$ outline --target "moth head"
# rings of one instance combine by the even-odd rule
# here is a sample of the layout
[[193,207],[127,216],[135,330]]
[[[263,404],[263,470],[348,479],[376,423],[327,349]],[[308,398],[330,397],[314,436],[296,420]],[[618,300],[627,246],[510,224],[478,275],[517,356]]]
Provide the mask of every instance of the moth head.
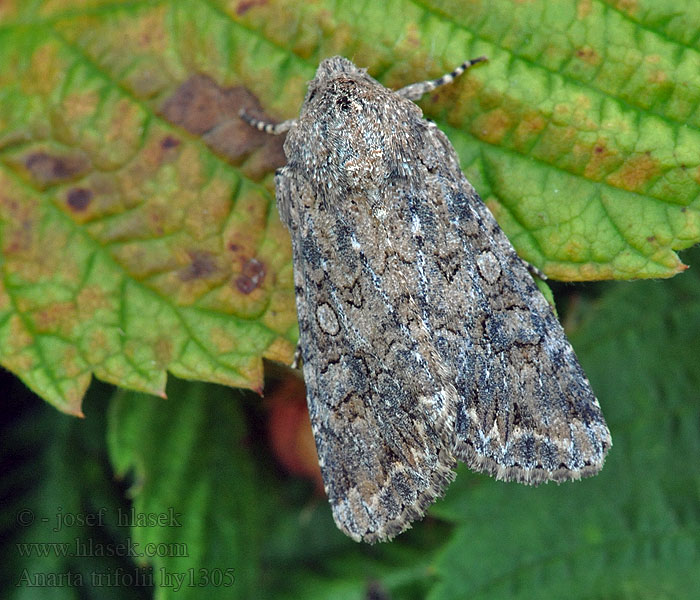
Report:
[[314,79],[309,82],[307,93],[305,99],[304,106],[308,106],[317,102],[322,93],[329,83],[339,78],[353,80],[363,80],[367,82],[375,81],[366,73],[366,69],[359,68],[350,61],[340,56],[336,56],[322,61],[317,70]]
[[415,119],[420,119],[421,114],[417,106],[383,86],[351,62],[341,57],[335,57],[323,61],[309,87],[297,124],[288,134],[284,149],[288,156],[303,156],[304,169],[310,173],[311,178],[332,189],[340,188],[353,189],[376,186],[386,179],[388,173],[397,173],[403,170],[412,151],[410,147]]
[[322,61],[317,69],[314,82],[319,81],[320,82],[342,76],[357,77],[372,80],[366,73],[366,69],[357,67],[349,60],[340,56],[336,56]]

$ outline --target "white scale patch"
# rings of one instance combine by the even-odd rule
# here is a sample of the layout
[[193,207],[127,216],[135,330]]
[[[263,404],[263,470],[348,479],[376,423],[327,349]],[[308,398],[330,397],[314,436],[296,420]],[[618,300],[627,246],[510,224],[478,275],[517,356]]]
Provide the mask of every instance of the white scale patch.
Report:
[[330,335],[335,335],[339,332],[340,328],[337,316],[332,307],[329,304],[325,303],[319,305],[316,310],[316,315],[319,326],[324,332]]

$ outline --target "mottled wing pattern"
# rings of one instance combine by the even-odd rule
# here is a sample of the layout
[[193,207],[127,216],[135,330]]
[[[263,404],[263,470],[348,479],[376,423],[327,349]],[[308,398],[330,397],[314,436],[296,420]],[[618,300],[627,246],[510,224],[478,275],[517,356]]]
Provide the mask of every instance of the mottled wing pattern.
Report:
[[300,338],[310,414],[326,489],[337,525],[355,540],[375,541],[391,538],[411,525],[450,481],[456,457],[499,478],[532,484],[578,478],[600,470],[611,439],[598,404],[557,319],[495,220],[462,174],[455,153],[446,137],[407,99],[386,89],[343,58],[324,60],[310,85],[299,120],[291,123],[284,149],[290,163],[278,172],[276,186],[279,211],[292,236]]
[[[414,239],[421,245],[419,254],[426,263],[419,271],[426,274],[420,296],[426,299],[425,317],[447,364],[453,372],[459,397],[454,445],[456,456],[476,470],[485,471],[497,478],[530,484],[579,478],[598,472],[611,445],[610,435],[597,401],[556,316],[497,223],[460,170],[456,155],[444,134],[434,127],[430,135],[423,136],[422,156],[442,156],[424,176],[425,185],[415,206],[409,206],[404,218],[413,220]],[[439,231],[439,236],[425,233]]]
[[[451,481],[456,462],[450,451],[457,398],[455,388],[436,376],[434,363],[438,358],[428,332],[416,317],[411,295],[395,296],[391,290],[405,288],[395,254],[386,248],[387,239],[375,225],[362,197],[357,197],[355,221],[347,223],[341,210],[328,215],[323,236],[317,236],[319,214],[312,223],[307,210],[296,211],[292,232],[300,339],[309,409],[326,489],[336,521],[343,531],[357,540],[373,541],[390,538],[407,528]],[[287,167],[277,174],[278,201],[289,207],[314,193],[301,177]]]

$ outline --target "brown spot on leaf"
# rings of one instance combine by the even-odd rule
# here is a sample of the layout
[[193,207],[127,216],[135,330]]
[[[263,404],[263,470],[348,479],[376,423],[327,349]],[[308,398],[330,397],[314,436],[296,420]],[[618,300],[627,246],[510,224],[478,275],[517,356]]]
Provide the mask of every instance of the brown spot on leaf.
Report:
[[601,59],[600,55],[593,49],[591,47],[585,46],[576,50],[576,56],[584,62],[591,65],[597,65],[600,63]]
[[251,293],[261,285],[265,278],[266,272],[264,264],[255,258],[251,258],[242,264],[242,272],[235,280],[235,285],[240,292],[247,295]]
[[544,129],[546,122],[540,114],[536,113],[532,113],[524,116],[518,126],[518,130],[525,132],[529,135],[538,134]]
[[156,339],[153,348],[157,364],[162,368],[167,368],[173,357],[173,343],[171,338],[165,334]]
[[652,243],[656,241],[656,236],[652,235],[653,236],[649,236],[646,238],[649,243]]
[[66,302],[56,302],[38,310],[33,314],[34,326],[38,332],[44,333],[47,332],[59,333],[64,336],[69,337],[76,323],[76,304],[71,300]]
[[207,75],[193,75],[176,89],[174,93],[163,103],[161,110],[163,117],[193,134],[200,136],[211,150],[227,159],[231,164],[242,165],[245,174],[254,179],[259,179],[265,174],[286,163],[282,146],[285,136],[275,136],[263,133],[244,122],[238,114],[242,108],[253,117],[266,118],[254,95],[242,86],[223,88]]
[[233,108],[225,91],[212,78],[202,75],[194,75],[177,88],[174,94],[164,103],[161,112],[170,121],[197,135],[202,135],[210,131],[227,118],[233,116]]
[[658,162],[653,158],[649,152],[644,153],[631,158],[624,163],[620,169],[607,178],[608,183],[629,191],[642,191],[646,185],[653,179],[659,175],[659,167]]
[[659,84],[667,82],[668,77],[666,72],[662,70],[655,70],[649,73],[648,79],[649,83],[654,84]]
[[267,4],[267,0],[241,0],[236,7],[236,14],[240,16],[246,13],[252,8],[256,6],[263,6]]
[[88,207],[92,199],[92,190],[79,187],[70,189],[67,194],[67,205],[73,210],[77,212],[82,212]]
[[535,142],[540,133],[544,130],[546,123],[545,119],[539,114],[534,111],[527,111],[519,118],[514,132],[513,141],[514,147],[524,151],[528,151],[532,143]]
[[605,139],[600,139],[595,142],[593,147],[590,151],[588,163],[585,165],[584,174],[587,178],[598,181],[616,169],[620,164],[620,156],[609,148]]
[[36,151],[27,155],[24,160],[24,165],[32,178],[41,188],[57,183],[74,179],[84,175],[90,168],[90,161],[83,153],[75,153],[63,155],[54,155],[44,151]]
[[582,19],[586,18],[590,14],[592,7],[592,0],[580,0],[577,4],[577,18]]
[[11,196],[4,195],[4,191],[0,189],[0,221],[2,225],[0,237],[0,253],[7,255],[14,254],[21,254],[32,250],[36,217],[32,203],[18,200]]
[[511,116],[501,109],[495,109],[479,118],[477,125],[477,129],[482,139],[490,143],[496,144],[500,143],[503,138],[510,128],[511,124]]
[[76,303],[79,315],[81,319],[86,319],[93,316],[98,310],[105,309],[113,309],[111,298],[108,292],[98,285],[87,285],[80,290],[76,297]]
[[636,14],[638,11],[638,0],[617,0],[612,4],[619,10],[624,13],[632,15]]
[[191,281],[197,279],[202,279],[211,275],[217,271],[217,266],[214,253],[200,250],[192,250],[187,253],[191,259],[191,263],[179,271],[178,276],[181,281]]
[[161,147],[164,149],[168,149],[176,147],[180,145],[180,140],[179,140],[173,136],[169,135],[161,139]]
[[19,223],[15,223],[13,228],[7,227],[4,233],[7,241],[3,249],[4,253],[8,255],[13,254],[18,254],[30,250],[33,243],[33,223],[28,220],[24,220]]

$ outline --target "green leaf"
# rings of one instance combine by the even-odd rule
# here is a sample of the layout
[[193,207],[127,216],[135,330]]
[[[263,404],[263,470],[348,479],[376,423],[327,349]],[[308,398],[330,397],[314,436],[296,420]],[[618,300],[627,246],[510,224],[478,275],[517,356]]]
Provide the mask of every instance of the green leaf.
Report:
[[[280,598],[361,597],[373,582],[382,581],[382,586],[424,592],[410,597],[420,598],[427,592],[430,575],[428,559],[442,538],[435,534],[445,529],[439,526],[419,538],[406,535],[401,543],[372,548],[354,543],[335,527],[325,497],[309,500],[309,485],[295,490],[293,485],[282,488],[278,479],[269,475],[275,465],[265,464],[263,440],[252,441],[256,429],[241,411],[241,400],[222,387],[172,380],[168,387],[168,399],[149,398],[135,392],[119,392],[111,405],[108,420],[108,437],[111,460],[118,477],[130,477],[133,502],[121,524],[134,523],[127,530],[138,551],[160,547],[160,555],[136,558],[138,563],[149,568],[156,586],[156,598],[199,598],[205,591],[208,597],[237,598]],[[232,571],[234,578],[232,585],[218,584],[216,578]],[[301,563],[323,565],[323,574],[301,567]],[[149,527],[145,520],[163,518],[165,523]]]
[[[262,389],[262,356],[288,361],[296,336],[289,244],[273,206],[271,172],[283,161],[279,141],[249,130],[235,116],[242,105],[275,119],[295,117],[318,61],[337,52],[351,58],[391,88],[441,74],[468,57],[486,54],[490,61],[420,102],[426,114],[448,133],[469,176],[523,256],[557,280],[668,277],[685,268],[674,252],[698,242],[700,9],[695,3],[646,0],[631,2],[443,2],[327,3],[197,0],[2,3],[0,22],[0,361],[56,407],[76,415],[92,374],[125,387],[163,395],[167,371],[188,378]],[[698,279],[691,272],[674,282],[611,287],[572,338],[612,428],[615,445],[602,475],[580,483],[532,490],[461,472],[446,499],[430,513],[454,525],[453,531],[429,518],[388,546],[354,546],[334,528],[325,501],[312,502],[293,484],[275,485],[258,473],[244,447],[241,411],[221,390],[174,382],[169,402],[124,394],[111,413],[111,453],[120,473],[136,470],[135,510],[161,514],[182,505],[183,528],[134,529],[139,542],[186,543],[193,556],[153,561],[171,571],[232,563],[238,579],[230,594],[265,596],[363,597],[374,578],[395,597],[592,597],[695,597],[700,587],[698,477],[693,466],[700,447],[697,425]],[[51,444],[42,495],[77,512],[95,473],[69,471],[91,452],[61,427],[42,426]],[[39,565],[45,570],[66,568],[60,561]],[[176,594],[161,585],[159,597]]]
[[[516,484],[500,483],[462,469],[443,502],[439,502],[430,513],[457,524],[453,534],[435,565],[441,583],[432,590],[432,598],[696,598],[700,587],[700,513],[698,499],[700,474],[694,466],[700,453],[700,431],[698,427],[700,376],[696,367],[700,350],[700,276],[694,271],[669,283],[648,282],[612,287],[589,314],[585,323],[570,337],[599,398],[613,436],[613,446],[601,474],[585,481],[530,489]],[[694,250],[692,264],[700,264],[700,253]]]
[[288,234],[278,221],[272,191],[272,171],[284,162],[280,139],[260,134],[238,120],[238,108],[280,119],[296,116],[314,69],[322,58],[337,53],[350,57],[391,88],[439,75],[468,58],[485,53],[490,61],[422,100],[425,113],[449,133],[469,176],[522,255],[554,279],[575,280],[669,277],[685,268],[674,252],[699,241],[700,121],[700,54],[696,48],[698,7],[650,0],[612,4],[592,0],[570,3],[496,1],[465,6],[457,2],[315,3],[194,0],[129,2],[58,0],[2,5],[0,15],[0,103],[0,362],[61,410],[76,414],[92,375],[127,388],[163,395],[167,372],[186,378],[262,390],[262,357],[289,361],[297,335]]
[[[126,565],[84,557],[74,561],[20,561],[14,542],[73,542],[77,536],[113,547],[125,536],[138,543],[186,544],[190,559],[156,558],[150,564],[174,571],[215,567],[221,559],[234,566],[238,583],[228,590],[230,597],[283,598],[364,598],[372,585],[396,599],[417,598],[695,598],[700,587],[700,501],[700,475],[694,466],[700,453],[698,357],[700,353],[700,275],[695,268],[670,282],[607,283],[598,300],[585,299],[569,307],[566,322],[581,322],[570,337],[598,395],[613,435],[614,445],[601,475],[581,482],[532,488],[498,482],[461,469],[445,500],[432,507],[427,518],[391,543],[372,546],[352,542],[334,527],[327,502],[310,494],[311,487],[281,476],[263,449],[259,414],[243,418],[240,400],[219,387],[173,381],[166,400],[121,392],[108,416],[111,458],[121,474],[133,473],[134,512],[166,514],[171,506],[182,515],[182,527],[125,528],[113,526],[119,505],[113,475],[105,469],[100,450],[104,404],[87,401],[87,420],[71,420],[45,412],[41,418],[31,413],[1,430],[0,440],[16,452],[42,453],[16,470],[4,469],[2,497],[16,498],[2,512],[4,528],[28,505],[39,518],[54,519],[60,505],[64,513],[85,514],[108,506],[107,528],[89,531],[66,528],[56,539],[45,524],[12,539],[3,558],[14,578],[26,567],[33,573],[62,572],[72,567],[88,576]],[[86,588],[40,588],[40,597],[133,597],[135,591],[125,586]],[[157,598],[176,598],[194,591],[160,587]],[[690,265],[700,265],[700,251],[685,255]],[[20,397],[21,388],[4,387],[10,398]],[[215,595],[224,593],[213,586],[199,589]],[[584,315],[574,315],[572,306],[583,306]],[[19,490],[35,485],[30,498]],[[33,599],[33,589],[15,591]],[[251,413],[259,402],[248,403]]]
[[[175,22],[186,17],[184,10],[146,3],[90,13],[70,12],[63,18],[46,6],[43,15],[27,15],[0,28],[0,64],[15,66],[0,75],[0,100],[6,109],[0,125],[0,232],[2,247],[0,294],[0,355],[3,364],[21,376],[28,385],[63,411],[80,414],[80,402],[92,375],[128,388],[163,395],[167,371],[182,377],[262,390],[262,357],[290,361],[297,335],[288,237],[278,219],[270,193],[256,181],[262,164],[253,151],[270,145],[237,118],[238,99],[225,87],[237,77],[233,71],[218,83],[195,76],[201,69],[183,69],[173,52],[179,45]],[[192,114],[197,107],[183,107],[188,92],[209,103],[211,114],[196,113],[195,122],[183,120],[183,111]],[[209,130],[217,130],[232,140],[227,148]],[[137,47],[145,44],[148,56],[139,56]]]
[[111,458],[116,472],[121,477],[133,472],[132,496],[134,502],[126,522],[130,524],[134,543],[142,550],[161,549],[140,559],[151,566],[157,589],[156,598],[200,598],[205,589],[208,598],[254,598],[260,576],[259,560],[265,510],[272,500],[268,497],[261,498],[256,486],[258,482],[250,453],[246,448],[244,420],[242,416],[240,399],[224,388],[172,380],[168,388],[169,399],[154,399],[132,392],[121,392],[110,407],[108,438]]
[[[207,543],[229,559],[245,582],[257,581],[256,598],[363,598],[373,585],[394,598],[683,598],[694,599],[700,586],[700,502],[700,475],[693,466],[700,450],[697,358],[700,354],[700,275],[693,269],[670,282],[609,283],[598,300],[577,303],[586,311],[580,317],[568,311],[568,322],[583,322],[569,335],[598,395],[613,434],[614,446],[600,475],[580,482],[534,488],[501,482],[461,469],[447,496],[429,511],[429,516],[390,544],[365,545],[352,542],[334,527],[326,500],[309,498],[308,489],[277,476],[257,451],[253,453],[267,474],[250,467],[251,456],[241,442],[256,431],[227,398],[213,399],[211,386],[187,385],[169,390],[170,401],[133,397],[117,404],[111,416],[114,427],[111,445],[119,472],[136,465],[136,511],[162,512],[172,501],[189,520],[215,521],[217,529],[236,533],[244,523],[253,539],[209,531]],[[136,541],[189,541],[189,533],[162,530],[133,532]],[[209,503],[199,502],[198,483],[206,479],[215,490]],[[207,565],[210,558],[204,552],[171,570]],[[207,460],[212,448],[223,446],[231,462]],[[691,265],[700,264],[700,251],[687,255]],[[168,589],[158,591],[161,598],[177,595]],[[247,421],[248,434],[239,429]]]
[[[93,388],[88,402],[90,419],[78,420],[60,415],[34,397],[30,397],[17,380],[15,385],[8,381],[7,373],[0,373],[4,403],[0,437],[2,441],[0,495],[3,499],[0,518],[2,574],[0,581],[3,597],[14,600],[53,599],[145,599],[150,597],[151,586],[131,586],[123,582],[144,574],[127,555],[117,550],[129,545],[128,530],[116,526],[118,512],[128,510],[109,468],[104,445],[106,404],[104,400],[104,386]],[[125,579],[116,578],[120,572]]]

